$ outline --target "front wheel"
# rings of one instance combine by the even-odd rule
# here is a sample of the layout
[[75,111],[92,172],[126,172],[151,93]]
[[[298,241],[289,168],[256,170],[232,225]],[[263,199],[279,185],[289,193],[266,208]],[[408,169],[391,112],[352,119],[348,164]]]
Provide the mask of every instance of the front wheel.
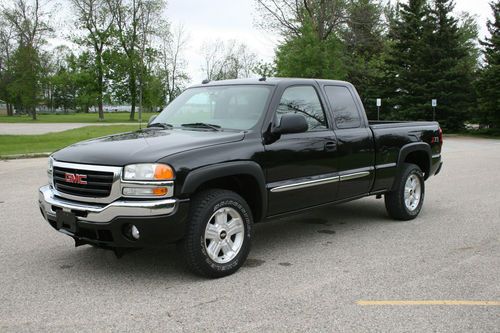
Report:
[[425,186],[423,173],[417,165],[406,163],[402,165],[402,168],[399,177],[395,180],[396,184],[394,190],[385,194],[385,204],[387,212],[392,218],[400,220],[410,220],[416,218],[421,210],[423,204],[425,191]]
[[245,200],[235,192],[219,189],[212,189],[200,193],[193,197],[187,234],[183,246],[186,263],[189,269],[195,273],[204,276],[215,278],[226,276],[231,274],[238,270],[245,261],[249,253],[252,229],[252,215],[249,207]]

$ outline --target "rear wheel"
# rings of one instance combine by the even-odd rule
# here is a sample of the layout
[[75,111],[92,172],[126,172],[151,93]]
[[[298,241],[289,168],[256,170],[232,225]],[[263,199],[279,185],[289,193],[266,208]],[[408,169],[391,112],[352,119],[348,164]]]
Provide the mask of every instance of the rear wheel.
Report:
[[402,165],[401,172],[396,180],[395,189],[385,195],[385,204],[387,212],[392,218],[400,220],[411,220],[418,216],[423,204],[425,191],[425,186],[423,173],[417,165],[406,163]]
[[193,198],[187,235],[183,245],[185,258],[188,268],[196,274],[215,278],[229,275],[237,271],[245,261],[249,253],[252,228],[252,215],[249,207],[243,198],[236,193],[228,190],[214,189],[199,193]]

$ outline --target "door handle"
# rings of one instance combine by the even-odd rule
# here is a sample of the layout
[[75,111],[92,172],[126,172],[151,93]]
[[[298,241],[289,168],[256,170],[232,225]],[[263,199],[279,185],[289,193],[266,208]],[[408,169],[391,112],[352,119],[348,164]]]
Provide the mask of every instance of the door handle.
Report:
[[336,143],[334,142],[326,142],[324,147],[325,151],[335,151],[336,149]]

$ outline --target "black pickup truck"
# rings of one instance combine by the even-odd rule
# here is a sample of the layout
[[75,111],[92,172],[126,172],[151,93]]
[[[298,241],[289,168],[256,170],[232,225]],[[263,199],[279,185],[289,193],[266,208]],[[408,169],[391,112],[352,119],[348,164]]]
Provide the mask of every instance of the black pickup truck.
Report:
[[262,78],[208,82],[188,88],[142,130],[80,142],[58,151],[49,158],[48,176],[49,184],[39,189],[39,205],[43,216],[53,228],[74,238],[76,245],[89,244],[122,253],[125,249],[158,246],[176,242],[181,246],[187,266],[196,273],[211,277],[220,277],[233,273],[244,263],[250,250],[253,224],[320,206],[344,202],[371,195],[384,196],[388,216],[398,220],[411,220],[419,214],[424,200],[424,181],[441,170],[442,132],[437,122],[369,122],[355,88],[347,82],[327,80]]

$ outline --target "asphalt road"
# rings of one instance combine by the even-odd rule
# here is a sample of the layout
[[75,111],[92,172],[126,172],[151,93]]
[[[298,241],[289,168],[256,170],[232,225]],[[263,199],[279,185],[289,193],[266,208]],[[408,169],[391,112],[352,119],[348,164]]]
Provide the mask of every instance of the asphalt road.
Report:
[[185,271],[174,247],[163,250],[141,250],[116,259],[112,252],[85,246],[75,249],[71,239],[54,231],[43,221],[37,206],[37,188],[46,182],[46,159],[0,161],[0,331],[77,331],[86,332],[117,331],[242,331],[299,332],[306,331],[329,332],[500,332],[500,305],[359,305],[359,301],[387,300],[392,301],[444,300],[469,301],[500,301],[500,141],[463,138],[445,138],[443,173],[427,181],[426,202],[419,218],[410,222],[394,222],[386,217],[383,201],[370,198],[319,210],[300,216],[257,226],[252,250],[246,266],[233,276],[216,280],[198,278]]

